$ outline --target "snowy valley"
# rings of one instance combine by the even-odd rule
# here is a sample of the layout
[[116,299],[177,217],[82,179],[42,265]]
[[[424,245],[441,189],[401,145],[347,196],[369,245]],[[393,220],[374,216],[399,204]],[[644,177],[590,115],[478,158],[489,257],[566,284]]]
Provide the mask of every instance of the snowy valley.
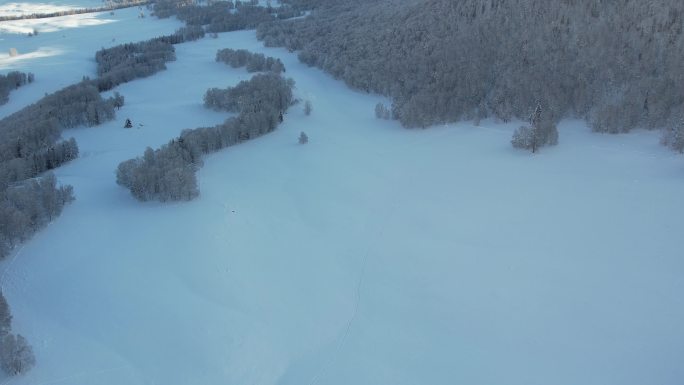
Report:
[[[252,28],[174,45],[176,58],[164,71],[117,86],[102,97],[119,93],[126,98],[115,119],[97,126],[66,129],[61,137],[77,139],[80,157],[53,170],[59,183],[73,185],[75,200],[54,220],[0,262],[0,286],[11,308],[13,329],[31,342],[37,363],[30,372],[12,377],[0,373],[0,385],[319,384],[677,385],[684,381],[684,262],[681,239],[684,222],[684,157],[659,145],[659,132],[638,129],[620,136],[593,133],[584,120],[564,119],[558,125],[561,144],[533,153],[512,148],[509,140],[521,121],[502,122],[494,118],[406,130],[395,120],[376,119],[373,107],[387,97],[352,89],[325,72],[302,63],[289,49],[265,47]],[[197,174],[200,196],[189,202],[140,202],[116,182],[117,165],[177,138],[184,129],[217,125],[232,115],[204,108],[202,99],[209,88],[234,86],[254,75],[215,61],[216,52],[223,48],[244,49],[282,60],[298,101],[285,112],[283,123],[273,132],[206,156]],[[8,104],[0,105],[1,119],[61,88],[96,75],[96,50],[170,34],[184,24],[175,18],[160,19],[131,8],[48,19],[0,22],[0,74],[17,71],[35,73],[35,81],[10,92]],[[72,2],[49,1],[42,7],[73,6]],[[302,131],[310,138],[306,145],[297,143]],[[304,113],[304,101],[311,102],[311,114]],[[35,27],[40,34],[26,37]],[[19,56],[6,54],[15,47]]]

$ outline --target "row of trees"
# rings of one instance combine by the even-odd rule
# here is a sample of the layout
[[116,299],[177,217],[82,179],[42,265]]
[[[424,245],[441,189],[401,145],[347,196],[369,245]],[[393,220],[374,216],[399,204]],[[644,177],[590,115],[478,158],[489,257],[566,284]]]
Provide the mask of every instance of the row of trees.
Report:
[[32,349],[23,336],[13,334],[11,326],[12,317],[9,306],[1,290],[0,293],[0,366],[8,375],[13,376],[23,373],[31,369],[35,363],[35,359]]
[[208,91],[207,95],[216,95],[222,102],[209,104],[213,108],[238,113],[237,117],[230,118],[220,125],[184,130],[179,136],[157,150],[147,149],[143,156],[123,162],[117,168],[117,183],[129,189],[134,197],[141,201],[154,200],[165,201],[190,200],[199,195],[195,173],[202,163],[201,156],[273,131],[282,120],[284,111],[293,103],[292,88],[295,82],[273,73],[255,75],[252,79],[240,83],[235,87],[222,90],[215,89]]
[[78,157],[79,151],[77,144],[73,137],[68,140],[64,140],[32,153],[26,156],[16,158],[0,163],[0,189],[5,189],[15,183],[21,181],[35,177],[47,171],[52,170]]
[[249,112],[253,113],[262,112],[266,112],[271,113],[276,111],[283,112],[291,104],[292,96],[290,89],[293,86],[286,80],[277,74],[268,73],[256,75],[248,81],[243,81],[239,83],[234,87],[229,87],[225,89],[212,88],[205,93],[204,100],[205,107],[220,111],[243,113]]
[[[67,87],[49,95],[13,114],[0,120],[0,162],[5,162],[17,158],[26,158],[33,154],[46,150],[56,142],[60,136],[63,129],[76,127],[81,125],[94,126],[113,119],[114,117],[115,98],[103,99],[92,81],[86,79],[81,82]],[[1,180],[0,185],[4,185]]]
[[[153,4],[153,15],[159,18],[168,18],[177,15],[181,8],[195,6],[195,0],[156,0]],[[221,1],[222,5],[229,10],[235,7],[231,1]]]
[[[457,120],[495,116],[506,121],[513,118],[525,119],[540,99],[549,105],[545,112],[555,121],[564,116],[575,116],[587,119],[595,131],[615,133],[625,132],[635,127],[655,128],[670,125],[684,109],[684,88],[678,86],[684,79],[684,36],[683,32],[684,2],[676,0],[626,0],[618,2],[587,0],[551,2],[544,0],[430,0],[424,1],[380,0],[309,0],[313,12],[307,18],[261,24],[257,33],[267,46],[283,46],[299,51],[300,61],[323,69],[357,89],[381,93],[392,98],[392,116],[408,127],[420,127]],[[299,0],[282,0],[287,3],[303,3]]]
[[0,258],[6,257],[16,245],[26,240],[52,220],[60,215],[64,206],[74,200],[73,188],[69,186],[58,186],[55,176],[50,173],[43,176],[18,182],[0,192]]
[[94,81],[85,78],[82,82],[67,87],[45,97],[0,121],[0,258],[4,257],[19,243],[27,239],[51,220],[60,214],[63,206],[74,198],[71,186],[57,187],[55,178],[50,174],[41,177],[42,174],[78,157],[79,152],[77,144],[73,138],[60,141],[61,134],[64,129],[80,126],[94,126],[114,118],[114,108],[124,103],[120,94],[106,100],[102,98]]
[[[0,120],[0,259],[5,257],[20,243],[26,240],[52,220],[60,215],[65,205],[74,200],[72,186],[59,186],[54,175],[44,173],[78,157],[79,150],[75,139],[59,141],[63,130],[83,125],[94,126],[113,119],[115,109],[123,106],[124,98],[116,92],[110,99],[103,99],[99,93],[136,78],[147,76],[165,68],[165,62],[175,59],[173,44],[200,38],[205,35],[202,27],[189,26],[180,29],[173,34],[134,44],[127,44],[99,51],[96,55],[99,77],[93,80],[85,77],[82,82],[67,87],[45,97],[17,112]],[[0,367],[10,375],[20,374],[30,369],[35,362],[31,348],[22,336],[10,333],[11,318],[6,302],[0,292]],[[32,80],[34,75],[12,72],[6,75],[0,75],[0,100],[5,94],[5,89],[13,89]],[[168,183],[180,186],[187,183],[177,181],[187,174],[171,172],[167,177],[176,179]],[[175,192],[173,197],[188,196],[186,192]],[[194,179],[194,171],[186,175]]]
[[29,72],[30,73],[25,73],[17,71],[12,71],[4,75],[0,74],[0,105],[6,104],[9,100],[9,93],[14,90],[28,83],[32,83],[34,80],[34,74]]
[[188,0],[156,0],[153,6],[153,14],[160,18],[175,16],[189,26],[204,26],[206,32],[214,33],[256,28],[259,24],[280,19],[284,19],[300,16],[304,13],[296,7],[284,6],[275,8],[258,6],[258,1],[233,2],[229,1],[218,1],[205,5],[198,5]]
[[279,58],[267,57],[263,54],[253,53],[247,50],[241,49],[236,50],[230,49],[222,49],[217,52],[216,57],[216,62],[222,62],[229,65],[234,68],[245,67],[248,72],[272,72],[278,74],[285,71],[285,67]]
[[205,31],[201,26],[189,25],[180,28],[172,34],[153,38],[142,42],[122,44],[96,52],[97,71],[98,75],[96,82],[99,91],[105,91],[132,80],[149,76],[166,69],[166,63],[176,59],[173,45],[200,39],[205,36]]
[[70,9],[61,11],[45,13],[22,14],[16,15],[8,15],[0,16],[0,21],[34,19],[45,18],[49,18],[88,13],[100,12],[142,5],[149,3],[149,0],[126,0],[124,1],[114,1],[102,7],[92,8],[84,8]]
[[166,68],[166,62],[175,60],[175,51],[172,44],[162,41],[157,38],[142,42],[124,44],[98,51],[95,56],[98,76],[97,82],[99,91],[109,90],[118,85],[135,79],[149,76]]

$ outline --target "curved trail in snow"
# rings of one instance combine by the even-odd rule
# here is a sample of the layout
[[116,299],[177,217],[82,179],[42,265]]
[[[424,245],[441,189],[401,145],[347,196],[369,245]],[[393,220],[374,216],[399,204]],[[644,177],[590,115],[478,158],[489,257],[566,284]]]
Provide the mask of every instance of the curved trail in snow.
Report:
[[[351,315],[345,326],[344,330],[329,358],[325,361],[311,379],[308,385],[317,385],[336,361],[345,346],[353,326],[358,316],[360,304],[362,297],[362,290],[366,275],[369,257],[374,253],[377,246],[384,237],[385,233],[385,227],[381,226],[377,231],[373,242],[371,242],[363,256],[358,280],[356,285],[354,305]],[[387,207],[386,211],[382,216],[381,224],[389,223],[396,211],[396,199],[395,197]]]

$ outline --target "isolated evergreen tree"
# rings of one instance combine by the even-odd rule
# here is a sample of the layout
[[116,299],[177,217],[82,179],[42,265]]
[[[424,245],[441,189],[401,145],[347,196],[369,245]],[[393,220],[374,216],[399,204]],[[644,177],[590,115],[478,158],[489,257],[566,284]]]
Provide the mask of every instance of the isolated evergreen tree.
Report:
[[132,128],[132,123],[130,119],[128,117],[125,122],[124,128]]
[[309,116],[311,114],[312,110],[312,103],[308,100],[306,100],[304,104],[304,112],[306,116]]
[[307,144],[308,142],[308,137],[306,133],[302,131],[298,139],[299,144]]

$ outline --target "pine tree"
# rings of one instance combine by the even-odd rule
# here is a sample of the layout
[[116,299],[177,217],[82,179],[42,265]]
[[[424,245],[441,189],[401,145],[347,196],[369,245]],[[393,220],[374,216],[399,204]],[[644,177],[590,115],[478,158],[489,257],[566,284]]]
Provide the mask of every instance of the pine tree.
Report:
[[302,131],[300,134],[298,141],[299,141],[299,144],[307,144],[308,142],[308,137],[305,132]]
[[132,124],[131,120],[127,118],[125,122],[124,128],[132,128]]

